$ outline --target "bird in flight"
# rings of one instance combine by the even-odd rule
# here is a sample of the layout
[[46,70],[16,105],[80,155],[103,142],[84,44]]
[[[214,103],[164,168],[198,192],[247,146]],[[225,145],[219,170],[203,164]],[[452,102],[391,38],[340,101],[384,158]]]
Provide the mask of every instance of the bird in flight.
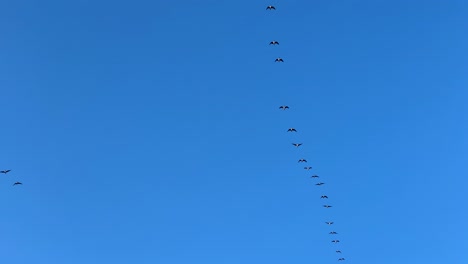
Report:
[[343,253],[339,250],[336,250],[336,253]]
[[337,232],[333,231],[328,234],[337,234]]
[[277,41],[272,41],[268,44],[271,45],[279,45],[279,42]]
[[3,170],[1,171],[0,172],[1,173],[6,174],[12,170]]
[[297,162],[307,162],[305,159],[301,159]]
[[331,208],[333,206],[327,205],[323,205],[323,207],[327,208]]
[[342,261],[346,260],[344,259],[346,258],[340,258],[337,260]]
[[13,185],[13,186],[18,185],[22,185],[22,183],[20,182],[15,182]]
[[319,176],[317,175],[312,175],[311,178],[319,178]]
[[283,62],[285,61],[281,58],[277,58],[276,60],[275,58],[275,62]]
[[304,167],[305,170],[311,170],[313,168],[309,166],[310,167]]
[[298,147],[302,145],[302,143],[292,143],[293,146]]
[[328,196],[324,195],[323,196],[322,194],[321,199],[328,199]]
[[330,242],[335,243],[341,242],[338,240],[333,240]]
[[287,106],[280,106],[279,109],[284,110],[289,109],[289,107]]
[[331,225],[335,222],[324,222],[328,225]]
[[290,128],[286,131],[289,132],[296,132],[298,131],[294,128]]
[[276,8],[275,7],[270,5],[271,6],[267,6],[266,10],[276,10]]
[[314,185],[320,186],[324,184],[324,183],[321,182]]

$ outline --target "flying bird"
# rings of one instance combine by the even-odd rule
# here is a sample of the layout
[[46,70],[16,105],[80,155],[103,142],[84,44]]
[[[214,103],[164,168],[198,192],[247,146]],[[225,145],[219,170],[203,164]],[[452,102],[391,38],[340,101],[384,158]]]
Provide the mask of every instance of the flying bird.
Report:
[[331,225],[335,222],[324,222],[328,225]]
[[283,62],[285,61],[281,58],[277,58],[276,60],[275,58],[275,62]]
[[333,231],[328,234],[337,234],[337,232]]
[[292,145],[295,145],[293,146],[298,147],[302,145],[302,143],[292,143]]
[[340,258],[337,260],[342,261],[346,260],[344,259],[346,258]]
[[290,128],[286,131],[289,132],[296,132],[298,131],[294,128]]
[[289,109],[289,107],[287,106],[280,106],[279,109],[284,110]]
[[339,250],[336,250],[336,253],[343,253]]
[[3,170],[1,171],[0,172],[1,173],[6,174],[12,170]]
[[331,208],[333,206],[327,205],[323,205],[323,207],[327,208]]
[[301,159],[297,162],[307,162],[305,159]]
[[275,7],[270,5],[271,6],[267,6],[266,10],[276,10],[276,8]]
[[13,186],[18,185],[22,185],[22,183],[20,182],[15,182],[13,185]]
[[328,196],[324,195],[323,196],[322,194],[321,199],[328,199]]
[[279,45],[279,42],[277,41],[272,41],[268,44],[271,45]]
[[335,243],[341,242],[338,240],[333,240],[330,242]]
[[305,170],[311,170],[313,168],[309,166],[310,167],[304,167]]
[[320,186],[324,184],[324,183],[321,182],[314,185]]
[[319,176],[317,175],[312,175],[311,178],[319,178]]

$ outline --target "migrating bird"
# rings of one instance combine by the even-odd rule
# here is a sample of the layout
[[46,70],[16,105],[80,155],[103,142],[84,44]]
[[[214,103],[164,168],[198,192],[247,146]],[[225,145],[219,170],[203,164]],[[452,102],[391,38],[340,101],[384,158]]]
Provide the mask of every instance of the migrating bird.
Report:
[[317,175],[312,175],[311,178],[319,178],[319,176]]
[[331,208],[333,206],[327,205],[323,205],[323,207],[327,208]]
[[304,167],[305,170],[311,170],[313,168],[309,166],[310,167]]
[[343,253],[339,250],[336,250],[336,253]]
[[2,173],[6,174],[12,170],[3,170],[1,171],[0,172],[1,173]]
[[305,159],[301,159],[297,162],[307,162]]
[[324,195],[323,196],[322,194],[321,199],[328,199],[328,196]]
[[289,109],[289,107],[287,106],[280,106],[279,109],[284,110]]
[[285,61],[281,58],[277,58],[276,60],[275,58],[275,62],[283,62]]
[[324,222],[328,225],[331,225],[335,222]]
[[344,261],[346,259],[344,258],[339,258],[338,261]]
[[330,242],[335,243],[341,242],[338,240],[333,240]]
[[294,128],[290,128],[286,131],[289,132],[296,132],[298,131]]
[[337,232],[333,231],[328,234],[337,234]]
[[22,183],[20,182],[15,182],[13,185],[13,186],[18,185],[22,185]]
[[320,186],[324,184],[324,183],[321,182],[314,185]]
[[279,42],[277,41],[272,41],[268,44],[271,45],[279,45]]
[[302,145],[302,143],[292,143],[292,145],[295,145],[293,146],[298,147]]
[[271,6],[267,6],[266,10],[276,10],[276,8],[275,7],[270,5]]

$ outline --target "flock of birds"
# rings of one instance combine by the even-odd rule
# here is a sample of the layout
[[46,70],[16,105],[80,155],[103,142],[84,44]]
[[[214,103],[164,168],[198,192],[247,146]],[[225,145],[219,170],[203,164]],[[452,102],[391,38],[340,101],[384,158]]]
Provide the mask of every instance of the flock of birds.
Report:
[[[5,174],[5,175],[9,173],[11,170],[1,170],[0,173]],[[17,182],[14,183],[13,186],[20,185],[22,185],[22,183],[17,181]]]
[[[278,108],[283,111],[291,109],[288,105],[283,105]],[[269,45],[274,45],[272,46],[280,45],[278,41],[274,40],[269,43]],[[267,6],[266,10],[267,10],[271,11],[276,10],[275,6]],[[304,144],[301,143],[291,143],[294,147],[298,148]],[[328,235],[335,236],[339,234],[335,231],[330,231]],[[297,161],[300,163],[307,163],[307,160],[302,158]],[[341,241],[337,239],[332,239],[331,242],[335,244],[337,244]],[[286,131],[289,132],[296,132],[298,131],[294,128],[290,128]],[[284,62],[284,60],[280,57],[279,57],[274,61],[277,62]],[[307,171],[309,171],[313,168],[311,166],[307,166],[303,168]],[[328,222],[325,222],[329,227],[335,223],[331,221],[326,221]],[[313,179],[317,179],[320,177],[319,176],[314,174],[310,177]],[[332,207],[331,205],[327,204],[326,204],[322,206],[327,209]],[[322,182],[318,182],[314,185],[319,186],[326,184]],[[321,195],[321,199],[328,199],[328,195]],[[341,255],[342,251],[338,249],[334,251],[336,252],[336,253]],[[346,259],[342,257],[341,257],[337,260],[339,261],[343,261]]]

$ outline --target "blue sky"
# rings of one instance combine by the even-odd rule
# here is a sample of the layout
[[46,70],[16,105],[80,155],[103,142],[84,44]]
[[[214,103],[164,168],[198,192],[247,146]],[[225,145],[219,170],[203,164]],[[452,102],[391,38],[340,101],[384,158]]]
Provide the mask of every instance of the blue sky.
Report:
[[[372,264],[415,263],[466,263],[467,176],[467,89],[468,51],[467,23],[468,2],[460,0],[330,1],[275,0],[271,1],[196,1],[20,0],[0,2],[0,85],[2,129],[1,136],[0,168],[13,170],[0,178],[0,250],[2,263],[14,264],[149,263],[179,264],[192,263],[336,263],[339,256],[333,251],[339,248],[348,263]],[[314,169],[307,173],[297,159],[306,158]],[[319,188],[309,176],[317,173],[326,184]],[[329,231],[338,231],[339,246],[332,245]],[[322,208],[321,194],[327,194],[332,208]],[[271,3],[278,8],[273,13],[264,10]],[[289,127],[296,127],[298,134],[285,133]],[[291,107],[289,111],[277,110],[283,103]],[[268,46],[270,40],[279,40],[280,46]],[[283,64],[273,62],[277,56],[286,60]],[[294,142],[304,143],[298,150],[290,144]],[[329,220],[336,222],[331,229],[324,222]],[[22,181],[24,186],[10,186],[15,181]]]

